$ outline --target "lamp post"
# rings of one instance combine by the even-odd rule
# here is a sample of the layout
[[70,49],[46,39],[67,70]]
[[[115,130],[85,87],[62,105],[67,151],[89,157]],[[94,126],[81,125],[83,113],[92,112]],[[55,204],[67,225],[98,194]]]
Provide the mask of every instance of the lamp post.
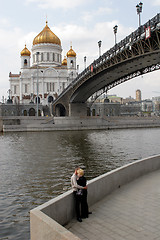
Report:
[[79,71],[79,65],[77,65],[77,71]]
[[98,41],[99,53],[99,58],[101,55],[101,47],[102,41],[100,41],[102,40]]
[[77,76],[79,72],[79,65],[77,65]]
[[115,37],[115,46],[117,42],[116,36],[118,27],[116,24],[113,28]]
[[8,98],[11,99],[11,89],[10,89],[6,92],[9,94]]
[[139,16],[139,28],[141,25],[141,19],[140,15],[142,11],[142,7],[143,3],[141,1],[140,3],[136,5],[137,13]]
[[10,89],[6,92],[9,94],[8,98],[7,103],[12,103],[11,93],[12,93],[11,89]]
[[37,118],[39,116],[38,111],[38,106],[39,102],[38,104],[39,96],[38,98],[39,93],[38,89],[39,91],[38,86],[38,60],[39,52],[36,52],[37,60]]
[[84,69],[86,69],[86,55],[84,58]]

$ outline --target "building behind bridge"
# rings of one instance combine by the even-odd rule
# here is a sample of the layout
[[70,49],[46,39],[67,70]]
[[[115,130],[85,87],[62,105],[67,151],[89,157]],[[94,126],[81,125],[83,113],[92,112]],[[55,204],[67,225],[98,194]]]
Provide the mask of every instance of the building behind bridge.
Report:
[[[93,103],[88,102],[88,115],[93,116],[151,116],[153,115],[160,116],[160,97],[153,97],[152,100],[148,99],[139,101],[131,97],[126,98],[124,99],[115,95],[107,95],[109,96],[103,95],[105,96],[98,99]],[[22,104],[14,104],[9,98],[6,104],[0,103],[0,116],[35,116],[36,114],[36,107],[37,107],[36,103]],[[45,105],[39,104],[39,116],[51,116],[52,114],[52,104],[47,104]]]
[[159,116],[160,114],[160,97],[153,97],[152,100],[148,99],[144,100],[141,99],[141,92],[138,88],[138,90],[136,90],[136,99],[129,97],[124,99],[115,95],[104,95],[98,99],[91,105],[90,110],[90,115],[95,116],[150,116],[154,115]]

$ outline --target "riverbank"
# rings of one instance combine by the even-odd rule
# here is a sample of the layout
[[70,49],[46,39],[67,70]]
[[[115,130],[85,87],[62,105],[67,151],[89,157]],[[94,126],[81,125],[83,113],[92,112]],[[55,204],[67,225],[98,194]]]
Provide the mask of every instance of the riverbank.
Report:
[[139,128],[143,128],[160,127],[160,117],[37,117],[21,117],[19,116],[15,117],[0,117],[0,132],[30,132],[53,131],[61,131],[68,130],[66,131],[75,130],[95,130],[106,129],[110,130],[111,129],[120,129]]
[[[30,211],[30,222],[31,240],[44,239],[49,240],[58,239],[67,240],[71,239],[76,240],[85,239],[85,234],[86,232],[86,237],[91,236],[86,239],[92,239],[93,233],[95,237],[94,239],[99,239],[99,236],[102,236],[101,229],[102,231],[102,224],[98,224],[98,222],[90,221],[86,229],[83,225],[83,227],[77,236],[70,232],[70,228],[75,234],[75,230],[82,227],[78,224],[76,228],[72,227],[75,223],[69,224],[75,216],[74,205],[74,200],[72,190],[71,190],[53,199]],[[100,201],[105,199],[109,195],[114,192],[118,189],[143,176],[150,173],[160,169],[160,155],[155,156],[139,160],[104,174],[93,179],[88,182],[88,203],[91,208]],[[144,212],[144,202],[146,202],[146,193],[150,196],[151,202],[155,207],[152,212],[149,208],[150,215],[148,214],[147,216],[155,216],[157,205],[157,199],[155,196],[155,202],[152,193],[152,188],[146,188],[147,185],[146,183],[141,186],[140,192],[133,190],[132,196],[131,193],[131,188],[128,195],[130,195],[131,200],[129,205],[126,201],[126,209],[124,204],[124,213],[127,208],[128,213],[127,216],[128,216],[127,223],[129,223],[128,227],[129,231],[124,235],[122,235],[126,240],[125,235],[134,235],[132,239],[136,239],[140,239],[142,235],[147,239],[152,239],[145,235],[146,227],[150,225],[147,221],[143,221],[140,222],[143,227],[144,222],[145,222],[145,228],[140,229],[139,233],[136,238],[137,229],[133,234],[133,224],[129,213],[131,212],[133,217],[138,217],[138,221],[141,215],[135,213],[138,207],[137,202],[138,196],[142,206],[141,211]],[[121,221],[123,228],[120,230],[115,228],[115,224],[119,225],[115,220],[117,220],[117,213],[119,213],[119,209],[122,204],[122,199],[116,206],[116,212],[114,220],[114,223],[111,220],[109,227],[113,223],[112,233],[108,230],[108,222],[106,224],[104,228],[107,231],[105,236],[110,236],[110,240],[115,235],[115,231],[117,231],[117,237],[114,239],[118,239],[121,235],[120,233],[125,233],[126,229],[126,220],[125,216],[121,218],[124,222],[123,224]],[[108,217],[102,213],[107,211],[106,207],[103,212],[101,203],[101,209],[99,217],[103,222],[107,221]],[[151,226],[153,226],[153,231],[158,225],[152,221]],[[98,236],[92,232],[96,225],[96,234],[98,231]],[[145,188],[143,195],[142,194],[142,189]],[[133,196],[138,193],[135,199]],[[114,208],[111,213],[114,215]],[[96,209],[93,214],[96,215]],[[132,225],[132,231],[130,230],[131,228]],[[149,205],[147,209],[151,206]],[[150,222],[152,220],[149,218]],[[158,235],[160,234],[158,230]],[[88,223],[86,220],[86,224]],[[156,186],[156,179],[155,184]]]
[[107,172],[118,168],[127,164],[146,157],[160,154],[160,150],[158,146],[160,132],[160,128],[134,128],[136,129],[105,130],[65,131],[43,132],[24,132],[0,133],[1,156],[0,161],[1,203],[1,207],[0,238],[21,240],[24,239],[30,239],[29,232],[29,211],[34,208],[56,197],[70,189],[70,178],[76,166],[84,168],[86,177],[88,181]]

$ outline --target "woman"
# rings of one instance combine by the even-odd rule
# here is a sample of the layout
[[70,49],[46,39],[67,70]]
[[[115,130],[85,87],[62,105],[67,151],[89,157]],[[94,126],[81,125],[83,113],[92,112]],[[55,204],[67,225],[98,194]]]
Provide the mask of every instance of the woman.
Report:
[[[87,188],[85,189],[81,189],[80,192],[79,197],[80,195],[81,214],[81,218],[88,218],[88,210],[87,195]],[[80,169],[78,169],[77,172],[78,177],[77,182],[78,185],[84,187],[86,187],[86,178],[84,176],[84,170]],[[77,193],[78,195],[78,192]]]
[[77,181],[78,177],[78,170],[81,168],[77,168],[76,170],[75,168],[75,171],[71,178],[71,185],[72,187],[75,200],[75,207],[77,219],[80,222],[82,222],[80,211],[81,203],[82,199],[81,195],[84,188],[85,189],[88,187],[84,186],[84,187],[81,185],[82,186],[78,185]]

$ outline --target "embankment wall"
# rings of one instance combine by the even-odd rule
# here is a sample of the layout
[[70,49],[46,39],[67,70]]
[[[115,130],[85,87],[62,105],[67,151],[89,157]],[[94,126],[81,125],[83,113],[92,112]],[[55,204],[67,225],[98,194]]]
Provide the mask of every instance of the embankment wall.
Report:
[[68,130],[66,131],[73,130],[87,130],[110,129],[114,129],[137,128],[143,128],[160,127],[160,118],[158,117],[102,117],[104,118],[98,117],[47,117],[37,117],[39,118],[33,117],[11,117],[5,118],[3,117],[0,131],[6,132],[10,132],[37,131],[61,131]]
[[[48,240],[69,240],[71,239],[76,240],[80,239],[75,236],[66,229],[63,226],[69,222],[75,215],[73,194],[71,190],[53,199],[34,209],[30,213],[30,222],[31,240],[43,239]],[[94,204],[121,186],[128,183],[141,176],[155,170],[160,169],[160,155],[155,156],[136,161],[134,163],[128,164],[124,166],[112,171],[102,175],[89,181],[88,186],[88,202],[89,206]]]

